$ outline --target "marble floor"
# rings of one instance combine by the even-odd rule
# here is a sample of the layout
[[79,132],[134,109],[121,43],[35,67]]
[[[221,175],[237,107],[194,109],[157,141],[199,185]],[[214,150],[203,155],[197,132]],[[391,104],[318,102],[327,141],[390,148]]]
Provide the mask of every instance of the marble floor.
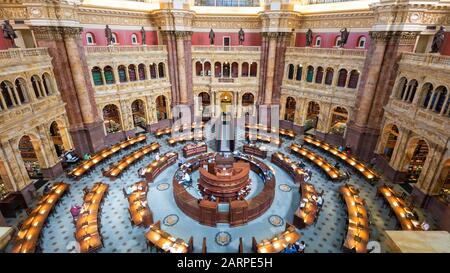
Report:
[[[240,236],[244,240],[244,252],[251,252],[252,237],[259,241],[266,238],[270,238],[283,231],[285,222],[292,222],[294,211],[298,206],[300,198],[298,188],[287,173],[269,162],[271,153],[277,150],[289,155],[289,146],[292,142],[301,143],[302,136],[297,136],[295,140],[283,139],[282,147],[267,146],[269,157],[264,162],[274,168],[276,177],[276,191],[274,201],[270,209],[258,218],[243,226],[230,228],[227,224],[221,224],[216,227],[203,226],[188,217],[176,206],[172,191],[172,179],[177,167],[173,165],[160,174],[154,182],[149,184],[148,201],[153,214],[154,221],[160,220],[162,228],[174,236],[188,241],[193,235],[194,243],[194,252],[201,252],[202,239],[206,236],[208,252],[237,252]],[[107,162],[103,163],[88,175],[77,181],[63,175],[49,182],[62,181],[70,184],[70,194],[63,197],[59,205],[48,219],[48,227],[44,228],[42,234],[42,252],[54,253],[67,252],[68,246],[75,242],[74,233],[75,229],[69,209],[74,204],[82,205],[82,189],[100,181],[110,185],[109,194],[104,201],[100,220],[102,225],[101,234],[104,239],[104,247],[97,252],[106,253],[116,252],[125,253],[150,252],[146,248],[145,229],[131,226],[128,210],[128,203],[122,192],[122,188],[141,180],[138,176],[138,170],[154,159],[154,153],[126,170],[122,177],[114,181],[102,176],[101,169],[125,155],[145,145],[143,142],[129,150],[120,152]],[[346,232],[345,227],[345,206],[340,199],[338,191],[343,182],[332,182],[317,168],[305,160],[306,167],[313,170],[312,182],[318,192],[324,191],[324,205],[315,225],[299,230],[307,245],[305,253],[331,253],[342,252],[341,245]],[[397,229],[395,216],[389,216],[389,208],[383,208],[381,199],[375,199],[376,187],[371,185],[349,168],[351,177],[348,183],[356,186],[365,200],[370,217],[370,240],[380,242],[382,253],[387,251],[384,244],[385,230]],[[161,145],[161,154],[170,151],[181,152],[182,143],[171,148],[166,144],[167,137],[156,139],[148,133],[147,143],[158,141]],[[7,219],[9,225],[16,225],[25,218],[26,214],[23,210],[16,219]],[[236,149],[240,150],[244,142],[244,132],[239,130]],[[426,218],[433,229],[434,221],[418,210],[421,219]],[[334,164],[336,160],[317,150],[313,149]],[[395,185],[396,191],[404,191],[401,187]],[[208,142],[209,150],[213,151],[212,143]],[[254,191],[258,191],[260,186],[256,185]],[[11,243],[6,251],[11,251]],[[382,178],[377,185],[384,183]],[[346,168],[345,164],[341,164],[342,168]],[[295,154],[289,157],[296,158]]]

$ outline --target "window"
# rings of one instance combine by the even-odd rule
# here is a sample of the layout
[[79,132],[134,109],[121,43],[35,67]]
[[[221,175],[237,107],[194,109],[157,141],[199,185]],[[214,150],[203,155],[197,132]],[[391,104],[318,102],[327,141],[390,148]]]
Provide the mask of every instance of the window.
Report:
[[88,32],[87,34],[86,32],[86,44],[89,45],[95,45],[95,41],[94,36],[93,34]]
[[294,66],[293,64],[289,64],[288,69],[288,79],[291,80],[293,79],[294,75]]
[[249,75],[249,64],[246,62],[245,61],[242,65],[242,69],[241,74],[242,77],[248,77]]
[[257,70],[258,64],[256,62],[252,62],[250,66],[250,77],[256,77],[257,75]]
[[138,44],[138,42],[137,35],[133,33],[131,36],[131,40],[132,44]]
[[204,63],[204,72],[206,76],[211,76],[211,63],[207,61],[207,62]]
[[101,73],[102,73],[100,68],[99,67],[95,67],[91,69],[92,77],[95,86],[103,85],[103,81]]
[[306,81],[311,83],[313,80],[314,68],[312,66],[308,66],[307,71],[307,77]]
[[315,41],[315,45],[316,47],[320,47],[321,45],[321,37],[319,36],[317,36]]
[[363,36],[359,38],[357,46],[359,48],[365,48],[366,40],[367,39]]
[[112,33],[112,44],[117,44],[118,42],[117,35],[114,33]]
[[302,66],[300,65],[297,66],[296,79],[298,81],[300,81],[302,77]]
[[106,84],[114,84],[115,82],[113,71],[112,67],[110,66],[106,66],[104,69],[104,73]]
[[129,80],[131,81],[135,81],[137,80],[136,73],[135,65],[130,65],[128,66]]
[[233,78],[237,78],[238,76],[238,65],[239,67],[238,63],[234,62],[233,61],[231,68],[231,75]]
[[316,73],[316,77],[315,82],[319,84],[323,83],[322,82],[323,76],[323,69],[322,67],[318,67]]
[[337,86],[340,87],[345,87],[346,82],[347,78],[347,75],[348,73],[346,69],[341,69],[340,71],[339,69],[338,81]]
[[355,88],[357,87],[359,78],[359,72],[356,70],[352,70],[350,74],[349,82],[348,84],[348,88],[356,89]]
[[142,64],[139,64],[138,68],[139,80],[145,80],[146,78],[145,69],[145,65],[141,63]]
[[154,63],[150,65],[150,73],[151,79],[155,79],[157,78],[157,74],[156,67],[157,65]]
[[335,40],[335,47],[340,47],[341,39],[340,35],[339,37],[338,35]]
[[126,67],[122,65],[118,67],[119,81],[122,82],[127,82],[126,71]]
[[159,78],[164,78],[165,76],[165,67],[164,62],[163,64],[162,62],[158,64],[158,70]]
[[325,83],[326,85],[330,85],[332,84],[334,71],[332,68],[327,68],[326,73],[325,79]]

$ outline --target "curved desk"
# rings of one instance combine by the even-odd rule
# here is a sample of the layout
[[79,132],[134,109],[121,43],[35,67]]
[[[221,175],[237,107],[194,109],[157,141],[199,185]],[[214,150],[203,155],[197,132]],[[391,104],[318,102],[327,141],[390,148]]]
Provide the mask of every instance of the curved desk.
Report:
[[129,205],[129,211],[131,219],[133,225],[137,226],[141,226],[148,227],[153,223],[153,215],[148,205],[147,198],[148,185],[145,181],[141,181],[133,184],[132,188],[133,190],[127,197]]
[[298,166],[297,165],[294,161],[287,156],[280,152],[277,152],[272,154],[271,161],[273,163],[287,172],[293,179],[295,183],[301,183],[304,181],[304,177],[306,173],[303,169]]
[[112,147],[104,149],[96,154],[92,155],[90,159],[83,162],[67,174],[71,177],[73,177],[78,179],[101,162],[106,159],[110,157],[116,153],[121,150],[132,146],[138,143],[142,142],[146,140],[146,135],[140,135],[130,139],[114,145]]
[[132,153],[123,157],[120,161],[113,165],[110,169],[103,172],[103,175],[109,177],[113,180],[117,178],[122,172],[135,163],[139,160],[143,159],[144,156],[152,152],[157,151],[160,147],[160,146],[157,142],[153,142],[153,143],[143,147]]
[[301,193],[301,198],[300,202],[304,204],[304,206],[299,205],[299,206],[294,215],[294,225],[298,228],[303,228],[307,226],[312,225],[316,220],[317,214],[319,210],[317,204],[314,200],[313,197],[318,195],[316,190],[313,185],[305,182],[301,183],[300,191]]
[[140,170],[139,174],[141,177],[145,177],[146,181],[149,182],[153,182],[154,179],[163,171],[167,168],[172,165],[176,162],[178,158],[178,154],[174,152],[168,152],[163,155],[157,160],[156,159],[154,160],[146,167]]
[[12,253],[31,253],[35,252],[41,232],[45,224],[48,217],[57,203],[61,198],[67,191],[70,185],[65,183],[61,182],[59,183],[55,183],[48,194],[42,197],[38,204],[29,215],[22,225],[16,236],[15,240],[15,244],[12,249]]

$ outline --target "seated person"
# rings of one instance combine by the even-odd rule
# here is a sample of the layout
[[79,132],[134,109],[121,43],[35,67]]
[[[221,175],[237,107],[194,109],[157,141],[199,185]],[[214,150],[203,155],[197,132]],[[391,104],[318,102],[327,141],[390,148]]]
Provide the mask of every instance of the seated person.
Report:
[[321,208],[323,204],[323,199],[321,195],[320,194],[317,198],[316,202],[319,208]]
[[179,167],[185,163],[185,160],[181,158],[180,157],[178,164]]
[[296,249],[298,253],[304,253],[305,248],[306,246],[305,241],[297,241],[294,245],[294,246]]
[[424,220],[421,224],[420,227],[425,231],[429,230],[430,227],[428,223]]
[[156,153],[155,158],[155,160],[159,160],[160,158],[160,154],[159,153],[160,152]]
[[51,190],[50,184],[46,184],[43,190],[43,194],[45,195],[49,193]]
[[296,253],[297,251],[294,245],[290,243],[286,246],[286,248],[281,252],[284,253]]

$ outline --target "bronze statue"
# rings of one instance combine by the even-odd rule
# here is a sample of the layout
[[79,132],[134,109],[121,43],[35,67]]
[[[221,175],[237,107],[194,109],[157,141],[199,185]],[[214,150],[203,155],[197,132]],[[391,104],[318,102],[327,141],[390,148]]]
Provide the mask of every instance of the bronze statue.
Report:
[[309,47],[312,45],[312,33],[311,29],[307,29],[309,30],[306,33],[306,46]]
[[5,20],[2,27],[3,27],[3,37],[6,39],[11,40],[13,47],[16,48],[16,47],[14,39],[18,37],[17,36],[13,28],[9,22],[9,20]]
[[347,28],[344,28],[340,30],[341,35],[341,39],[339,43],[339,46],[342,47],[346,44],[348,39],[349,34],[349,30],[348,32]]
[[210,45],[214,45],[215,34],[213,30],[214,29],[211,29],[209,34],[210,44]]
[[431,49],[430,53],[439,53],[444,41],[445,29],[442,25],[440,28],[435,34],[432,42]]
[[241,46],[244,42],[245,38],[245,34],[242,28],[241,27],[238,33],[239,37],[239,43]]
[[142,44],[142,45],[146,45],[146,33],[144,27],[142,27],[141,30]]
[[105,36],[107,40],[107,45],[111,45],[112,43],[113,35],[112,37],[112,32],[108,25],[106,25],[105,32]]

